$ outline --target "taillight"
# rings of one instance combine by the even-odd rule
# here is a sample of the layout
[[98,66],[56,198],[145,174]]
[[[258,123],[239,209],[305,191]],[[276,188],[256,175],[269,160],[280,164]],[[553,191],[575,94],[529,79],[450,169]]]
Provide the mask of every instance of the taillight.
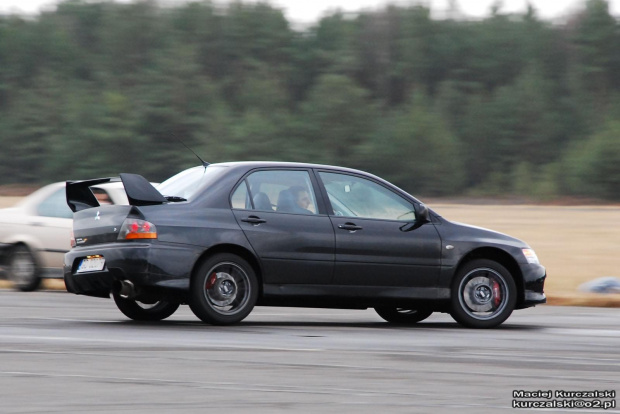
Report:
[[124,222],[121,228],[118,236],[118,240],[148,239],[157,239],[157,231],[155,225],[149,222],[144,220],[135,219],[128,218]]
[[72,248],[76,247],[76,243],[73,230],[71,230],[70,235],[70,244]]

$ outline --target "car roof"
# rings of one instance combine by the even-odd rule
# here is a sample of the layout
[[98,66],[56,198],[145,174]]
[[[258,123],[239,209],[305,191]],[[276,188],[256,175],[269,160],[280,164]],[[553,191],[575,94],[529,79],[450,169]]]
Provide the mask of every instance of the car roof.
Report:
[[55,182],[57,183],[52,183],[39,188],[26,196],[15,205],[15,207],[20,208],[24,208],[28,209],[32,206],[37,205],[43,200],[66,184],[63,182]]
[[210,165],[215,166],[238,168],[244,168],[248,170],[259,168],[292,168],[315,169],[331,169],[344,172],[348,172],[370,176],[377,178],[379,178],[368,172],[351,168],[338,166],[320,164],[295,162],[271,161],[235,161],[233,162],[226,162],[210,164]]

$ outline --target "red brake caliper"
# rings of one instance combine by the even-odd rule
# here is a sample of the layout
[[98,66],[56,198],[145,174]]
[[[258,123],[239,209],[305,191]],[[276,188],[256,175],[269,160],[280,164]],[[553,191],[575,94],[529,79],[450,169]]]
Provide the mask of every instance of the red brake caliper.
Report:
[[211,289],[214,285],[216,281],[217,277],[216,273],[214,272],[209,278],[205,286],[205,289]]
[[493,281],[493,294],[494,306],[497,307],[500,305],[501,301],[501,295],[500,286],[498,282],[494,280]]

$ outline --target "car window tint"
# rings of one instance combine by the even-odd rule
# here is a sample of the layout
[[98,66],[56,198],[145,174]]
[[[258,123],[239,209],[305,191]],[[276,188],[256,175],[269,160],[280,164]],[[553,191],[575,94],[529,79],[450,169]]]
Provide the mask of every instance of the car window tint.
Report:
[[320,176],[324,184],[335,215],[354,217],[394,220],[411,221],[415,220],[414,205],[399,195],[372,181],[351,175],[321,172]]
[[318,210],[315,196],[308,171],[274,170],[260,171],[253,173],[246,179],[249,186],[249,192],[256,210],[281,212],[285,213],[308,214],[316,214]]
[[247,189],[247,185],[245,179],[237,188],[233,194],[231,200],[232,208],[241,209],[252,209],[252,207]]
[[64,218],[72,218],[73,214],[66,202],[66,197],[65,188],[60,188],[40,203],[37,209],[37,214],[41,216]]

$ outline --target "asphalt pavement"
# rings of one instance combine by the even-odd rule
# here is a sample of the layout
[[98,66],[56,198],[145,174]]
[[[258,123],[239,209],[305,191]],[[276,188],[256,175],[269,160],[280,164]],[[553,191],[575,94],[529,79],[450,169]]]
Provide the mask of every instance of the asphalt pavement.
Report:
[[[83,297],[57,291],[21,292],[0,289],[0,413],[392,413],[474,413],[531,412],[538,402],[547,404],[545,411],[566,413],[593,412],[619,413],[617,394],[620,390],[620,309],[541,306],[516,312],[497,330],[473,330],[460,327],[448,315],[438,314],[413,327],[389,326],[371,310],[362,311],[323,309],[257,308],[242,324],[221,328],[201,323],[185,305],[166,322],[138,323],[124,318],[111,300]],[[566,392],[600,391],[608,394],[562,394]]]

